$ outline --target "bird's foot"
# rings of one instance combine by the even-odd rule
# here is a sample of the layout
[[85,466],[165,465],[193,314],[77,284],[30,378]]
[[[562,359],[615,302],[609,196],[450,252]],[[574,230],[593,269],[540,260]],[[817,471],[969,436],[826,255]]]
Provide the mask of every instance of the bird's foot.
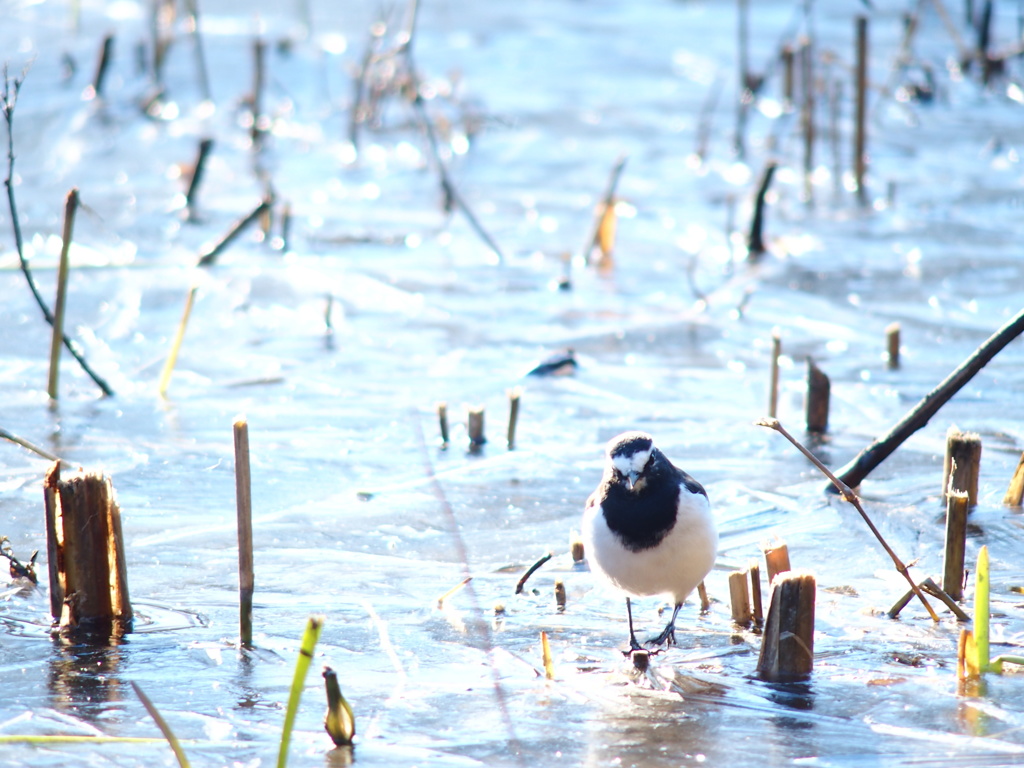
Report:
[[631,634],[629,647],[621,651],[624,657],[631,657],[634,652],[639,651],[646,651],[636,638],[635,635]]
[[650,649],[658,648],[660,646],[665,646],[664,650],[676,644],[675,631],[674,623],[670,623],[660,634],[646,642],[645,645]]

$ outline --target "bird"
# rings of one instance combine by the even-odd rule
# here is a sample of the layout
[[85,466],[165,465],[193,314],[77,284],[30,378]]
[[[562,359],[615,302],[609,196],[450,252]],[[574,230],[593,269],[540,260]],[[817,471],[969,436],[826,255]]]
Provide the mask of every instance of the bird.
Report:
[[659,595],[669,595],[674,606],[670,621],[661,633],[647,642],[649,648],[675,645],[675,622],[684,600],[702,581],[714,565],[718,543],[718,536],[706,491],[693,477],[675,466],[654,444],[653,438],[645,432],[629,431],[612,438],[605,448],[606,461],[601,481],[586,503],[582,523],[584,550],[592,572],[603,581],[625,595],[629,630],[629,647],[624,656],[643,649],[635,636],[630,598]]

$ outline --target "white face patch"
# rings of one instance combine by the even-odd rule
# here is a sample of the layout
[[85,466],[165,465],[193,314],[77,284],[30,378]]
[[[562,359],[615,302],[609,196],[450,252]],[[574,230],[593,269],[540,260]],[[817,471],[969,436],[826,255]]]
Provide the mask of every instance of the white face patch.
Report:
[[651,456],[653,448],[639,451],[629,456],[621,455],[616,456],[611,459],[613,466],[624,476],[635,476],[640,474],[643,470]]

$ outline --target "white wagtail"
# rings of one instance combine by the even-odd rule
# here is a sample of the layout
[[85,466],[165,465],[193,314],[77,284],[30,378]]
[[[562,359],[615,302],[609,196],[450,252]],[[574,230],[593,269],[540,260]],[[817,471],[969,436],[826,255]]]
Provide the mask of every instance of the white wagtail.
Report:
[[705,489],[688,474],[674,466],[663,453],[654,446],[651,436],[642,432],[625,432],[607,443],[605,470],[600,484],[587,501],[582,523],[585,552],[592,571],[626,595],[630,650],[624,653],[642,649],[634,634],[630,596],[671,595],[674,607],[671,619],[663,632],[648,642],[651,647],[674,644],[675,621],[684,600],[697,587],[714,565],[718,539]]

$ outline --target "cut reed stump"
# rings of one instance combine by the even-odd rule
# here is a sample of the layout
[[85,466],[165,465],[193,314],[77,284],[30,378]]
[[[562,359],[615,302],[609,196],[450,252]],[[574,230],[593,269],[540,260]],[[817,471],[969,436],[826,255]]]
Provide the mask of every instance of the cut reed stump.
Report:
[[484,415],[485,411],[482,406],[469,408],[468,415],[468,423],[467,428],[471,449],[478,449],[487,442],[484,433]]
[[1007,490],[1002,503],[1007,506],[1021,506],[1024,499],[1024,454],[1022,454],[1016,469]]
[[967,493],[951,489],[947,495],[947,505],[945,539],[945,549],[942,588],[952,599],[958,601],[963,598],[965,546],[969,505],[969,497]]
[[51,613],[62,634],[82,632],[107,637],[118,636],[131,631],[133,615],[129,597],[120,511],[110,479],[98,473],[77,473],[66,480],[61,480],[59,462],[55,462],[47,473],[44,482],[44,495],[50,587]]
[[788,546],[779,539],[773,542],[764,544],[762,550],[766,561],[768,581],[770,585],[777,574],[790,571],[791,570],[790,561],[788,553]]
[[890,369],[897,369],[900,365],[900,346],[901,326],[897,321],[888,325],[885,331],[887,346],[887,364]]
[[763,678],[772,681],[790,681],[804,679],[811,674],[813,666],[813,641],[816,583],[813,575],[805,572],[791,572],[779,576],[773,582],[770,605],[757,667],[758,674]]
[[953,489],[967,492],[970,507],[977,505],[982,445],[980,434],[971,432],[962,432],[955,426],[951,426],[947,432],[946,447],[943,470],[942,492],[945,499]]
[[738,570],[731,573],[728,578],[732,619],[735,624],[745,628],[751,625],[751,607],[748,587],[747,572],[743,570]]
[[806,424],[808,432],[823,433],[827,431],[830,399],[830,381],[828,376],[816,366],[812,360],[808,358],[806,414]]

